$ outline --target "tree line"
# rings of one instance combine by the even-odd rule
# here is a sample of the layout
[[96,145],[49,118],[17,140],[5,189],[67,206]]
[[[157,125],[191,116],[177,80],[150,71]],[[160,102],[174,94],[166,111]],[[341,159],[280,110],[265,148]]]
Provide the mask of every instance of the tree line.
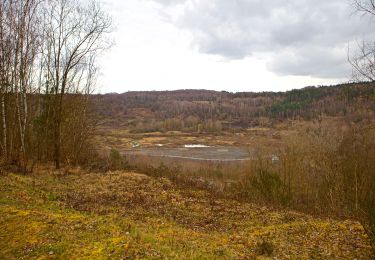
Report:
[[[105,119],[107,123],[115,123],[124,125],[133,132],[147,132],[176,130],[190,132],[197,132],[200,124],[202,130],[212,129],[207,132],[217,132],[223,130],[230,130],[234,128],[245,128],[257,126],[269,126],[277,122],[290,119],[317,120],[324,116],[341,117],[350,117],[354,120],[361,121],[371,117],[375,111],[375,104],[372,100],[375,96],[375,89],[372,83],[361,82],[344,84],[333,86],[307,87],[302,89],[276,93],[269,92],[261,93],[236,93],[194,90],[184,90],[164,92],[130,92],[119,94],[93,95],[92,100],[95,105],[94,112],[101,119]],[[214,127],[205,127],[209,122],[213,122]]]
[[0,118],[1,122],[0,137],[0,153],[2,163],[15,165],[25,171],[38,161],[54,161],[56,168],[60,167],[61,161],[77,160],[77,155],[84,147],[90,128],[87,108],[89,100],[88,96],[94,89],[97,74],[96,57],[100,52],[109,47],[110,43],[107,36],[111,29],[111,19],[102,9],[99,3],[94,0],[85,1],[71,0],[0,0]]

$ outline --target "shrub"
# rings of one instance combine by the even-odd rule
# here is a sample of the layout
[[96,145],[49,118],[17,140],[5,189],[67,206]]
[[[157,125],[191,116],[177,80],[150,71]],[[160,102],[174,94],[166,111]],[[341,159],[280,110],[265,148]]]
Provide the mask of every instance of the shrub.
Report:
[[274,251],[274,245],[271,243],[263,239],[262,241],[257,243],[255,250],[255,252],[257,255],[271,257]]
[[124,158],[119,152],[119,151],[115,149],[111,149],[108,159],[108,163],[110,171],[111,170],[124,170],[128,168],[128,164],[126,160]]
[[263,168],[258,168],[255,173],[254,176],[251,176],[249,181],[252,188],[253,188],[260,194],[262,198],[269,202],[273,202],[277,201],[281,197],[283,185],[281,180],[279,176],[271,171],[267,169]]

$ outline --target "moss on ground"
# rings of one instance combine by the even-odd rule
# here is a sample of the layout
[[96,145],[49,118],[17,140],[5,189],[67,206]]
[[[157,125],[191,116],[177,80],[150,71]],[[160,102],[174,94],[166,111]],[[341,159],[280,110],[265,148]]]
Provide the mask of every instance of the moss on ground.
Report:
[[11,173],[0,176],[0,259],[19,259],[23,258],[60,259],[82,258],[91,259],[135,259],[174,259],[240,259],[276,257],[280,259],[300,258],[305,259],[369,259],[373,256],[369,241],[361,225],[353,220],[341,221],[326,219],[319,219],[295,212],[273,210],[255,205],[215,198],[206,191],[181,189],[166,179],[157,179],[134,173],[123,172],[101,173],[88,173],[78,170],[53,171],[46,168],[36,170],[34,174],[25,176]]

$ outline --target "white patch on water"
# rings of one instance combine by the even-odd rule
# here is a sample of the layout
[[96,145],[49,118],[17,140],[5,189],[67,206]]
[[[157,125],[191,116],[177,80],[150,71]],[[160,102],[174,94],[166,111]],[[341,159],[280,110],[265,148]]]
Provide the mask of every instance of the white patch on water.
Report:
[[199,144],[188,144],[183,146],[186,148],[208,148],[212,146],[210,146]]
[[156,144],[156,146],[161,147],[165,146],[162,144]]

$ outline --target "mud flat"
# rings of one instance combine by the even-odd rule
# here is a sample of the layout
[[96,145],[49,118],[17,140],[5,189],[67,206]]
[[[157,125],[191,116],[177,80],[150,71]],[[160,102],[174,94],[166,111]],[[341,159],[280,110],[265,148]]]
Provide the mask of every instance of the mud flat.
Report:
[[249,159],[253,151],[248,149],[244,147],[224,146],[219,146],[213,147],[201,145],[185,145],[178,148],[165,148],[161,147],[149,148],[143,148],[128,150],[123,150],[123,155],[128,155],[135,156],[137,155],[166,158],[173,158],[190,160],[205,161],[245,161]]

